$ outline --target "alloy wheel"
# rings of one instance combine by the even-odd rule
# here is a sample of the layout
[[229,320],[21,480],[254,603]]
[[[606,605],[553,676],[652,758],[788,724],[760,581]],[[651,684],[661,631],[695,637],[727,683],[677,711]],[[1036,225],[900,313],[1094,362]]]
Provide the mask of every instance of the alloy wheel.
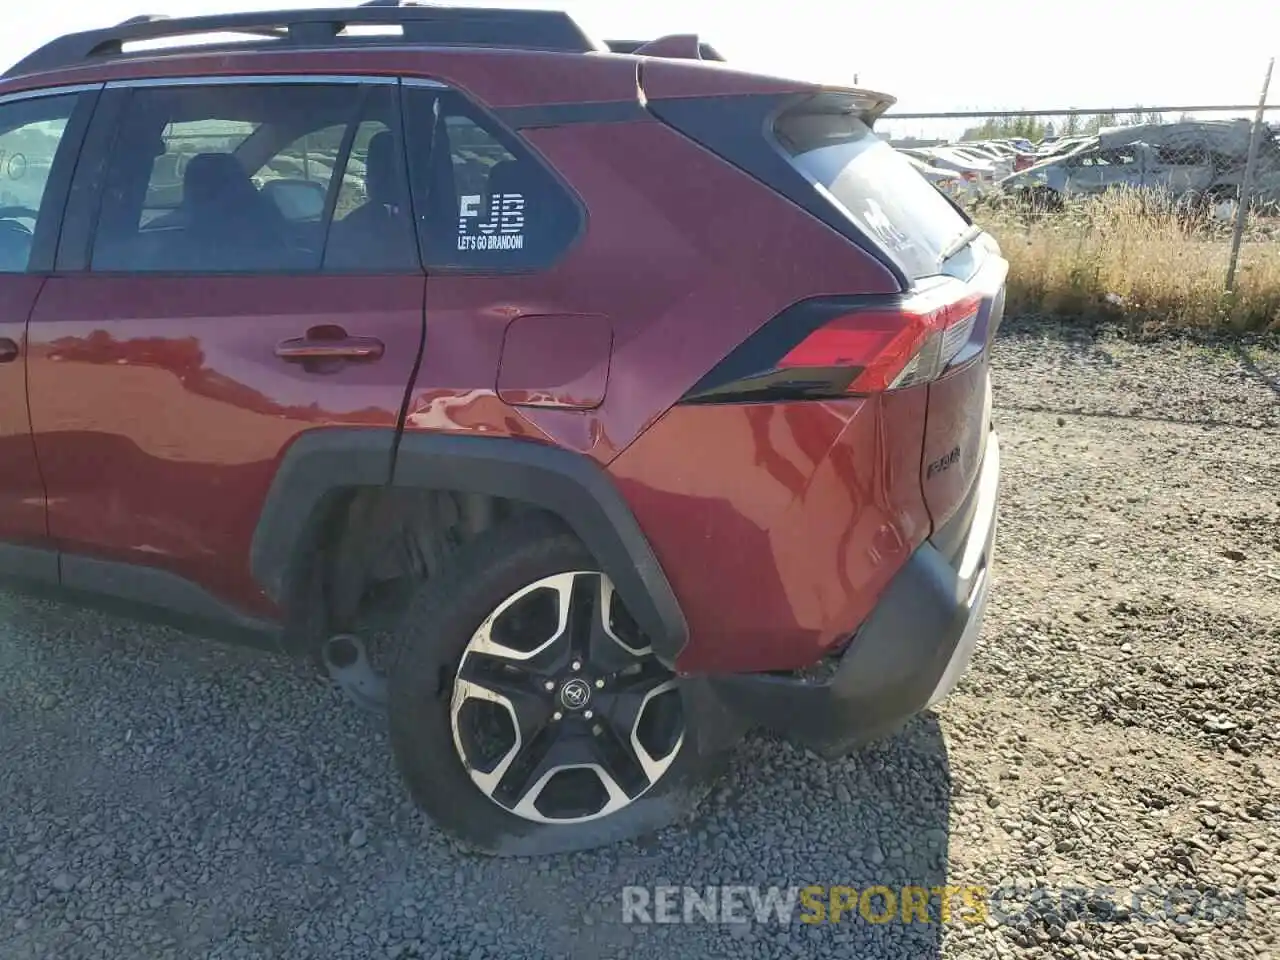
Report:
[[475,631],[462,655],[454,681],[450,713],[455,749],[474,784],[493,802],[523,819],[544,823],[579,823],[617,813],[655,786],[675,760],[683,742],[684,726],[680,696],[673,674],[661,664],[603,573],[577,570],[536,581],[506,599]]

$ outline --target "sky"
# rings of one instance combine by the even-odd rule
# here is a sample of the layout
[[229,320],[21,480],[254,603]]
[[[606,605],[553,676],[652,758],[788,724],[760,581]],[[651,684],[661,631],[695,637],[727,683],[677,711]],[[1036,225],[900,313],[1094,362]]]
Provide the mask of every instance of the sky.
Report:
[[[845,85],[857,84],[895,95],[903,112],[1257,103],[1268,59],[1280,55],[1280,4],[1273,0],[1216,0],[1211,4],[1189,0],[951,0],[894,0],[851,3],[838,0],[785,0],[773,4],[724,0],[534,0],[475,0],[475,5],[564,8],[591,34],[601,38],[640,39],[694,31],[741,68]],[[0,66],[6,68],[39,44],[67,32],[109,25],[144,12],[178,16],[270,8],[336,6],[333,0],[46,0],[23,6],[0,33]],[[890,127],[892,134],[944,135],[957,125],[905,120]],[[1280,103],[1279,71],[1269,101]],[[1280,111],[1271,111],[1268,119],[1280,122]]]

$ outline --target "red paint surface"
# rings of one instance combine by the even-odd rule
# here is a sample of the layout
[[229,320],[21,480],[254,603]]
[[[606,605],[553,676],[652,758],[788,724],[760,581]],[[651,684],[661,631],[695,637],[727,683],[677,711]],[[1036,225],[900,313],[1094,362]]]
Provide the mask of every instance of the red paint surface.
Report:
[[792,669],[814,662],[853,631],[913,549],[930,533],[919,484],[919,456],[926,392],[920,389],[878,399],[674,408],[609,468],[650,540],[683,607],[692,639],[677,665],[685,671],[743,671]]
[[[324,425],[360,425],[393,430],[421,337],[423,282],[422,277],[149,277],[144,280],[88,275],[50,278],[30,322],[29,381],[33,427],[48,493],[50,532],[66,551],[159,567],[199,583],[222,598],[252,612],[269,615],[273,608],[249,574],[249,546],[267,491],[286,447],[302,431]],[[387,347],[380,361],[347,364],[332,373],[311,373],[274,355],[274,345],[324,323],[341,325],[352,335],[378,337]]]
[[38,276],[0,274],[0,336],[16,342],[20,348],[20,354],[14,361],[0,364],[0,541],[36,545],[46,540],[45,494],[39,471],[31,434],[26,394],[25,339],[26,321],[44,280]]
[[[623,450],[735,346],[788,305],[809,295],[891,291],[897,288],[890,273],[817,220],[655,120],[632,123],[585,124],[528,131],[528,139],[570,183],[590,213],[590,228],[557,264],[542,273],[483,276],[436,274],[428,278],[427,344],[411,400],[406,428],[452,431],[480,429],[490,434],[544,438],[607,463]],[[515,317],[528,314],[607,315],[614,335],[605,401],[590,411],[514,409],[500,401],[494,383],[506,329]],[[463,423],[450,412],[465,402],[471,414]],[[571,356],[581,348],[569,341],[561,346]],[[567,362],[588,365],[590,356]]]
[[597,407],[603,402],[607,388],[613,336],[608,317],[596,315],[537,315],[518,317],[506,328],[498,376],[498,393],[503,402],[516,406],[585,409]]

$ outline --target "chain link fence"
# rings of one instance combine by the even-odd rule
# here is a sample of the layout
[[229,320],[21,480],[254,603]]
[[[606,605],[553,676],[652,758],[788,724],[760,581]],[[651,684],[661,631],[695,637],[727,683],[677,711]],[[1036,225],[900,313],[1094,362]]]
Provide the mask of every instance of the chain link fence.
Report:
[[[1280,329],[1280,105],[1268,103],[1272,70],[1268,65],[1260,99],[1236,104],[931,114],[887,114],[876,128],[940,189],[949,195],[998,238],[1012,266],[1010,289],[1014,308],[1065,314],[1113,313],[1142,326]],[[962,137],[943,140],[921,136],[940,121],[967,123]]]

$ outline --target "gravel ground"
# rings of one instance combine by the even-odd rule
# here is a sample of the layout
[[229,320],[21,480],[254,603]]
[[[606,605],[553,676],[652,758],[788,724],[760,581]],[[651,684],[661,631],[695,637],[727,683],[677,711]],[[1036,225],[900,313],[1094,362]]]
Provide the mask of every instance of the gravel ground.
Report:
[[[292,663],[54,605],[0,595],[0,958],[87,957],[682,957],[833,955],[865,957],[1280,957],[1280,737],[1274,705],[1280,698],[1280,353],[1177,343],[1133,344],[1026,322],[1008,325],[996,354],[996,403],[1006,462],[996,591],[974,667],[953,698],[888,742],[832,765],[767,739],[752,738],[695,820],[641,843],[544,861],[474,859],[461,853],[414,814],[396,780],[382,730]],[[623,884],[978,885],[1007,892],[985,922],[913,923],[623,925],[620,888]],[[1159,892],[1242,891],[1215,920],[1200,906],[1161,908]],[[1144,899],[1067,897],[1061,891],[1106,884]]]

